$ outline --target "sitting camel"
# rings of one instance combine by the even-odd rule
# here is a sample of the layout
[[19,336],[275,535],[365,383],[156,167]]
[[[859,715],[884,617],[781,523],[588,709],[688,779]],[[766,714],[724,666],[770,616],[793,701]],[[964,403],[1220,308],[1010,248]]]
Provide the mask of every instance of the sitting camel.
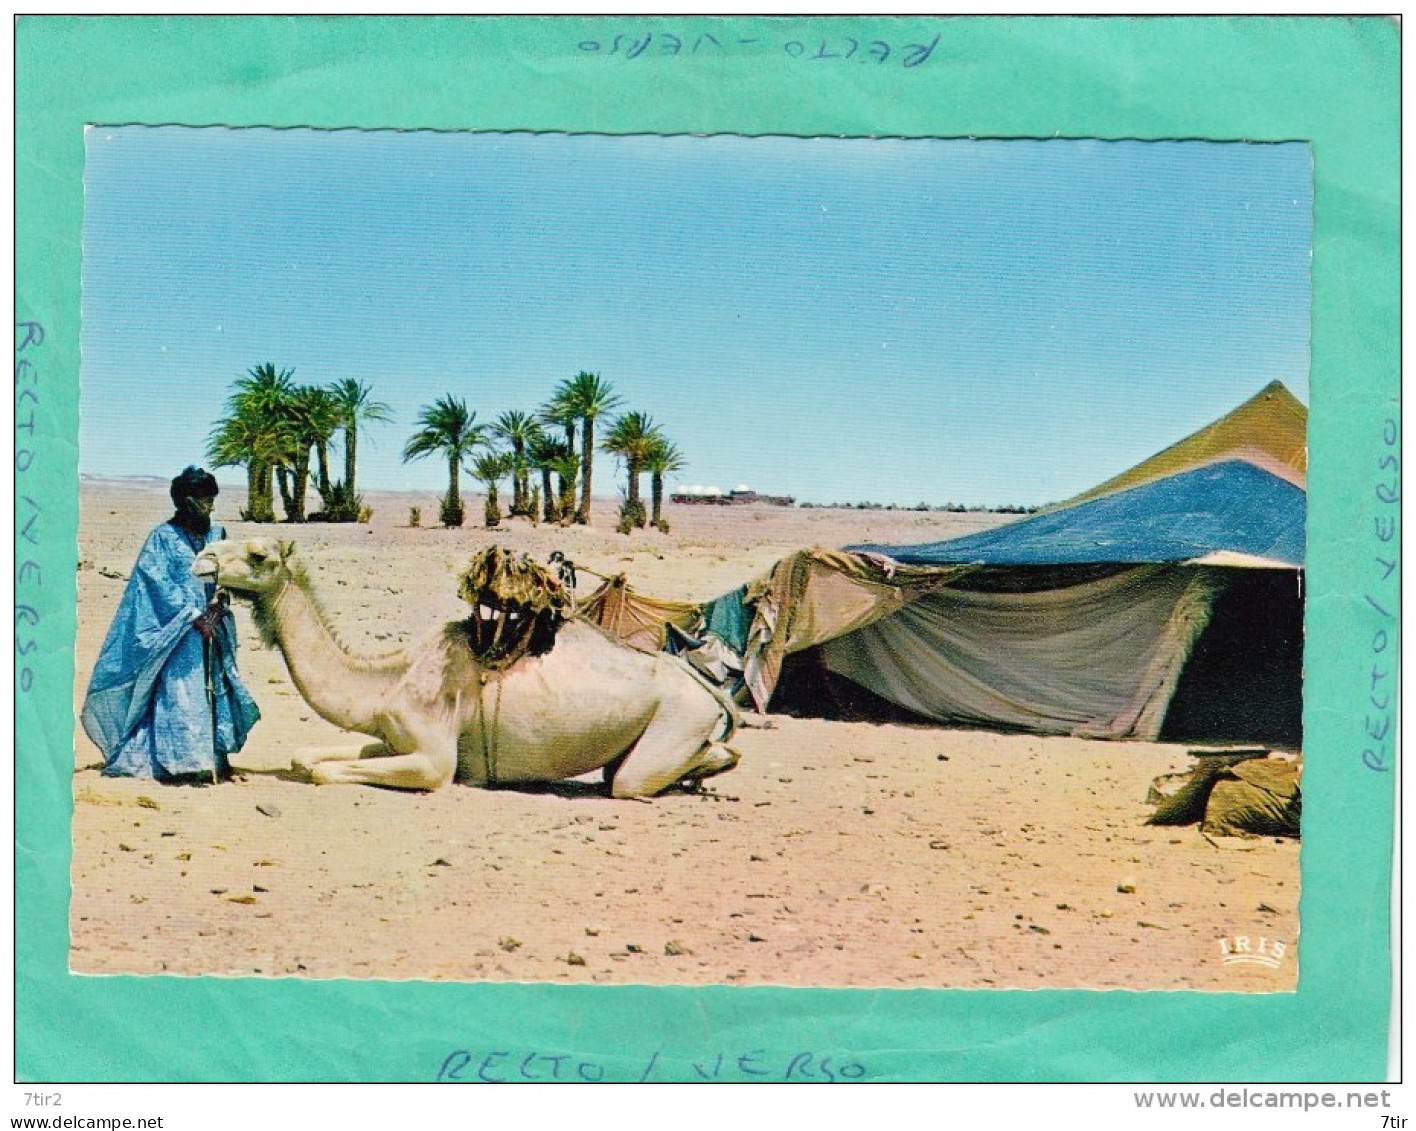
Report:
[[[298,691],[318,714],[338,727],[379,738],[381,745],[306,754],[294,762],[318,783],[357,783],[416,790],[434,790],[453,782],[483,785],[558,781],[602,769],[614,798],[642,798],[731,769],[739,756],[723,744],[739,722],[734,704],[672,655],[644,653],[622,644],[584,620],[557,612],[553,635],[501,662],[479,644],[478,624],[490,624],[487,600],[475,601],[473,616],[450,624],[419,646],[375,660],[351,655],[336,639],[311,594],[308,579],[289,542],[266,538],[216,542],[201,552],[194,570],[240,597],[250,598],[262,635],[281,650]],[[551,576],[523,558],[520,565],[559,589]]]

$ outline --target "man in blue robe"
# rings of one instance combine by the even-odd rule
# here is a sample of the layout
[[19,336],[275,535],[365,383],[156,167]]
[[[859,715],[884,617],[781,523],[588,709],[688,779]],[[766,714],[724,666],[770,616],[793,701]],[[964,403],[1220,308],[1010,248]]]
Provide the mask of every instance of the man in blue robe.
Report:
[[218,488],[213,475],[190,466],[170,486],[176,513],[151,533],[139,555],[96,664],[81,715],[84,730],[105,755],[104,774],[172,782],[213,782],[231,777],[229,755],[241,749],[260,712],[239,677],[236,664],[237,634],[224,594],[192,573],[195,559],[204,547],[225,537],[225,529],[210,518]]

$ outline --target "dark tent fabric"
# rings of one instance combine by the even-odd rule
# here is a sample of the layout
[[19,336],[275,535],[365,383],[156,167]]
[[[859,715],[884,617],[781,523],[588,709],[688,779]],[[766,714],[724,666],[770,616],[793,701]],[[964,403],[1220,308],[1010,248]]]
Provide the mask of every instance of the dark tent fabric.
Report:
[[703,632],[715,635],[740,656],[746,649],[753,616],[747,602],[747,588],[745,585],[702,606]]
[[1224,461],[966,537],[914,546],[857,545],[847,548],[856,552],[882,554],[907,565],[935,565],[970,563],[992,566],[1048,566],[1105,563],[1129,564],[1200,561],[1214,554],[1243,555],[1269,565],[1301,568],[1304,562],[1306,497],[1304,490],[1248,462]]
[[1169,703],[1159,737],[1162,741],[1199,742],[1230,740],[1261,743],[1285,749],[1300,749],[1302,734],[1303,621],[1302,574],[1295,570],[1217,569],[1224,585],[1212,608],[1209,623],[1191,651]]

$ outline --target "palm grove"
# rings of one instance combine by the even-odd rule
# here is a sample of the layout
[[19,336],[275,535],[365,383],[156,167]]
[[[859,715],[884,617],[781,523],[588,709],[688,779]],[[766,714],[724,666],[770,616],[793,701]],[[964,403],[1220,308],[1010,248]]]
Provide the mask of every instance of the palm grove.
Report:
[[[627,477],[618,520],[622,533],[649,525],[668,531],[663,515],[664,476],[685,466],[683,455],[646,413],[632,410],[611,418],[622,402],[610,383],[597,374],[583,371],[559,384],[547,403],[532,411],[509,410],[490,422],[480,421],[462,398],[448,394],[419,409],[414,431],[401,449],[404,463],[433,457],[446,462],[449,486],[440,503],[440,520],[449,528],[463,525],[462,475],[467,471],[484,486],[486,526],[500,524],[502,487],[510,484],[509,516],[551,523],[589,525],[598,430],[602,432],[597,450],[617,456]],[[208,458],[218,466],[242,466],[247,472],[247,505],[241,517],[252,522],[275,522],[277,491],[285,522],[367,522],[371,512],[356,489],[359,432],[367,425],[392,421],[391,407],[373,397],[371,386],[349,377],[326,386],[298,384],[293,373],[265,363],[238,379],[208,440]],[[343,445],[343,478],[331,478],[329,453],[336,440]],[[311,485],[320,497],[320,509],[311,511],[307,503]],[[646,509],[640,480],[650,476],[650,504]]]

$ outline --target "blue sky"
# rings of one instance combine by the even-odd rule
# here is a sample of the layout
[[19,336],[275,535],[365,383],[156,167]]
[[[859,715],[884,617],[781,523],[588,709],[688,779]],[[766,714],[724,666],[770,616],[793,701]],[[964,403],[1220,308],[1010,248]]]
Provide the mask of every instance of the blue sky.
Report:
[[[374,427],[359,449],[362,487],[441,490],[447,473],[437,460],[404,465],[398,455],[421,406],[452,392],[488,421],[507,409],[533,410],[578,370],[598,372],[678,443],[689,463],[670,485],[746,486],[813,502],[1037,504],[1066,497],[1116,473],[1231,409],[1276,378],[1307,402],[1311,245],[1311,158],[1307,145],[1115,142],[656,137],[91,127],[86,138],[80,472],[168,477],[203,456],[205,439],[237,377],[267,361],[309,384],[358,377],[394,408],[394,423]],[[596,488],[612,492],[611,457],[604,457]]]

